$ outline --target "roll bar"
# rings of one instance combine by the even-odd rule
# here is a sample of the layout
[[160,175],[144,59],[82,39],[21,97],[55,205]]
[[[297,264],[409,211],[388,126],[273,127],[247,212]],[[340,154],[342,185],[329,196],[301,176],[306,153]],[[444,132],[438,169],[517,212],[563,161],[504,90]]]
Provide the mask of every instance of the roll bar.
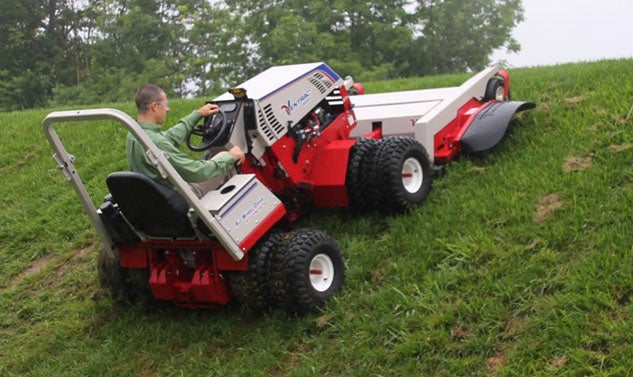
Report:
[[74,166],[75,157],[67,152],[54,128],[54,124],[64,122],[77,122],[97,120],[113,120],[117,121],[127,128],[145,149],[148,156],[162,177],[170,181],[208,228],[210,229],[234,260],[241,260],[245,254],[215,218],[204,207],[200,200],[168,161],[164,152],[159,149],[137,123],[134,119],[120,110],[108,108],[95,109],[59,111],[49,113],[42,123],[45,135],[55,152],[53,156],[59,168],[75,190],[90,220],[95,228],[107,250],[114,253],[116,247],[110,237],[103,223]]

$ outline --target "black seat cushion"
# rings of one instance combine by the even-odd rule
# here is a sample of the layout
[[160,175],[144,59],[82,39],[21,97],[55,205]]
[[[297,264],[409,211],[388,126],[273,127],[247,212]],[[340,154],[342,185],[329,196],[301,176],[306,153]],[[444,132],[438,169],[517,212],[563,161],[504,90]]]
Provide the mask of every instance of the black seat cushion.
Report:
[[113,200],[133,227],[151,237],[164,238],[189,238],[194,237],[195,233],[187,216],[189,205],[181,195],[173,189],[163,185],[143,174],[132,172],[114,172],[107,176],[106,183],[112,196]]

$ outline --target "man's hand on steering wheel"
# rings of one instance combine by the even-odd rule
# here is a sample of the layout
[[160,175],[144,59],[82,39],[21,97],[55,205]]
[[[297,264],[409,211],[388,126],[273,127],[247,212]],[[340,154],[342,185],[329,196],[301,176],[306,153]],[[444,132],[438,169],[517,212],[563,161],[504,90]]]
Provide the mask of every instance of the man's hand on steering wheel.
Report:
[[[190,150],[195,151],[204,151],[216,145],[223,137],[228,130],[229,125],[225,113],[221,110],[217,104],[207,103],[198,110],[200,115],[204,117],[204,123],[195,127],[187,136],[186,143]],[[197,136],[202,138],[202,144],[198,145],[192,140],[192,136]]]
[[199,114],[203,117],[207,117],[211,115],[219,112],[220,110],[218,105],[213,103],[207,103],[204,105],[199,109],[198,110]]

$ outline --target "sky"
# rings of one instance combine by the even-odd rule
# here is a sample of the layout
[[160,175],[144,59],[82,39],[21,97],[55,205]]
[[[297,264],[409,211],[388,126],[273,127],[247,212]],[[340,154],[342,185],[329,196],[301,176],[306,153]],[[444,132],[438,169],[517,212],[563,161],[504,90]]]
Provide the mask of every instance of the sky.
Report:
[[504,59],[510,67],[521,67],[551,65],[571,62],[592,61],[610,58],[633,58],[633,0],[523,0],[524,20],[516,26],[512,34],[521,46],[520,52],[508,54],[504,51],[496,51],[492,57],[492,63]]

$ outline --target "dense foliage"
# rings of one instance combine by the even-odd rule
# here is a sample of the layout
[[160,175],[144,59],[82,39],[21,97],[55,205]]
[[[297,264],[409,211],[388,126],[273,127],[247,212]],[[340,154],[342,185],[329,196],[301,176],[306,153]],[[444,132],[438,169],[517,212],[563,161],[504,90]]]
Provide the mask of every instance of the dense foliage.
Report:
[[367,2],[355,0],[329,0],[314,2],[291,0],[94,0],[3,0],[0,4],[0,53],[0,111],[22,109],[54,104],[88,104],[109,101],[128,100],[140,83],[151,82],[165,87],[172,96],[204,95],[222,90],[272,65],[313,61],[326,61],[342,74],[352,74],[363,80],[386,79],[479,69],[488,64],[492,50],[503,47],[516,52],[520,46],[511,36],[511,30],[524,17],[520,0],[479,0],[466,2],[459,0],[376,0]]

